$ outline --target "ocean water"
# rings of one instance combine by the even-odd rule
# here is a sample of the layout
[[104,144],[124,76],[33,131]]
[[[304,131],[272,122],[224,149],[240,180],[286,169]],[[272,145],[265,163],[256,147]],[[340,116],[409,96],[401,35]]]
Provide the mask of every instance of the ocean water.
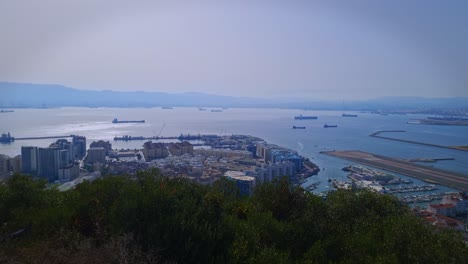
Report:
[[[0,132],[9,132],[15,137],[57,136],[75,134],[87,137],[88,144],[95,140],[109,140],[115,149],[142,148],[143,141],[113,141],[113,137],[126,135],[137,136],[176,136],[180,134],[216,134],[220,135],[245,134],[260,137],[271,143],[296,150],[302,155],[309,158],[323,170],[318,175],[311,178],[305,185],[320,181],[317,191],[322,191],[329,188],[327,179],[332,178],[347,180],[346,175],[340,168],[352,164],[350,162],[320,154],[323,150],[359,150],[397,158],[454,158],[454,160],[423,164],[468,175],[468,152],[438,148],[370,137],[369,134],[379,130],[405,130],[405,133],[388,133],[383,135],[387,136],[443,145],[468,145],[468,127],[458,126],[439,126],[406,124],[410,119],[426,117],[418,115],[391,115],[385,116],[372,114],[358,113],[358,118],[342,117],[340,111],[312,111],[285,109],[257,109],[239,108],[225,109],[221,112],[200,111],[196,108],[176,108],[172,109],[150,108],[61,108],[57,109],[19,109],[12,113],[0,113]],[[12,156],[20,154],[21,146],[48,146],[54,139],[17,141],[10,144],[0,144],[0,153]],[[114,117],[123,120],[146,120],[145,124],[115,124],[111,122]],[[294,115],[317,115],[319,120],[293,120]],[[293,130],[292,125],[306,126],[306,130]],[[323,128],[324,124],[337,125],[337,128]],[[440,186],[443,191],[452,189]],[[424,184],[416,179],[415,183]]]

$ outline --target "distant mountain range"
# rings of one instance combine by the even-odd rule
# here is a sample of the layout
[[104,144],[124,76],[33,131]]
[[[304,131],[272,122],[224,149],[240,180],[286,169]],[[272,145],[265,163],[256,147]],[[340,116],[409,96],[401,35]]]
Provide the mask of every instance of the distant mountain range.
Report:
[[388,110],[446,108],[450,109],[459,108],[468,108],[468,98],[433,98],[411,97],[387,97],[362,101],[332,102],[332,101],[280,99],[270,99],[224,96],[190,92],[186,93],[140,92],[142,91],[129,92],[109,91],[108,90],[100,91],[81,90],[59,85],[16,83],[0,82],[0,108],[67,107],[181,107],[246,107],[269,108],[285,108],[327,110]]

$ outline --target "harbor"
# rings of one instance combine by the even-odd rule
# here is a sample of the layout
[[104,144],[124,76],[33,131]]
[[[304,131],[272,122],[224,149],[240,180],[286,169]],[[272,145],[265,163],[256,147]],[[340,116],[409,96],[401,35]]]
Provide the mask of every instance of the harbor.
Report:
[[217,135],[198,135],[182,134],[178,136],[152,136],[148,137],[142,136],[131,136],[127,135],[123,136],[118,136],[114,137],[114,141],[134,141],[153,140],[181,140],[179,141],[188,140],[186,141],[195,140],[207,140],[212,139],[218,137]]
[[431,202],[436,200],[440,200],[445,196],[455,194],[457,194],[457,192],[443,192],[441,193],[423,194],[413,195],[409,195],[399,196],[398,199],[404,202],[409,204],[416,203],[424,203]]
[[358,151],[323,151],[319,153],[330,156],[358,163],[369,166],[404,175],[423,180],[432,184],[437,183],[446,186],[465,191],[468,191],[468,176],[459,173],[451,172],[436,168],[412,163],[404,160]]

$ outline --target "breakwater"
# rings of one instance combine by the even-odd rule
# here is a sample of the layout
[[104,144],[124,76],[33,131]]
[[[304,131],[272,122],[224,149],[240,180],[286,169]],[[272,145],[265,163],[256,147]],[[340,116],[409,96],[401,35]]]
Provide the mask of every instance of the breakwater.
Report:
[[69,138],[74,136],[72,135],[67,135],[63,136],[53,136],[37,137],[28,137],[16,138],[14,139],[15,141],[20,140],[33,140],[48,139],[52,139]]
[[206,140],[213,139],[218,137],[220,136],[214,135],[191,135],[189,134],[185,135],[181,134],[180,136],[167,136],[169,137],[157,136],[148,137],[142,136],[129,136],[127,135],[119,137],[114,137],[115,142],[116,141],[123,141],[154,140],[181,140],[179,141],[186,140]]
[[400,133],[407,132],[404,130],[384,130],[380,131],[377,131],[369,135],[369,136],[377,138],[390,140],[408,143],[415,144],[423,145],[432,147],[450,149],[461,151],[468,151],[468,149],[461,148],[456,146],[447,146],[429,143],[415,141],[402,139],[394,138],[390,137],[382,136],[379,134],[386,133]]

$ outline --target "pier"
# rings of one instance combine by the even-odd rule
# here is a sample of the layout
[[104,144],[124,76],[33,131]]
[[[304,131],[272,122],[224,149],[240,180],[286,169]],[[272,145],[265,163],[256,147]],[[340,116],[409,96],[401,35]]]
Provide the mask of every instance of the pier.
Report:
[[383,139],[391,140],[408,143],[415,144],[423,145],[433,147],[449,149],[463,151],[468,151],[468,149],[463,148],[458,146],[446,146],[429,143],[414,141],[410,140],[400,139],[383,136],[379,135],[382,133],[395,132],[399,133],[406,132],[405,130],[384,130],[382,131],[377,131],[369,135],[369,136],[378,138]]
[[400,159],[382,156],[355,150],[353,151],[324,151],[319,153],[331,156],[370,166],[419,179],[431,183],[435,183],[461,190],[468,191],[468,175],[464,175],[459,173],[451,172],[432,167],[416,164]]
[[73,135],[68,135],[64,136],[53,136],[37,137],[27,137],[19,138],[15,138],[15,141],[20,140],[33,140],[50,139],[54,139],[69,138],[75,136]]
[[189,134],[185,135],[181,134],[180,136],[170,136],[166,137],[160,136],[147,137],[141,136],[129,136],[127,135],[119,137],[114,137],[114,141],[134,141],[153,140],[181,140],[179,141],[188,140],[186,141],[193,140],[204,140],[211,139],[219,137],[220,136],[214,135],[191,135]]

